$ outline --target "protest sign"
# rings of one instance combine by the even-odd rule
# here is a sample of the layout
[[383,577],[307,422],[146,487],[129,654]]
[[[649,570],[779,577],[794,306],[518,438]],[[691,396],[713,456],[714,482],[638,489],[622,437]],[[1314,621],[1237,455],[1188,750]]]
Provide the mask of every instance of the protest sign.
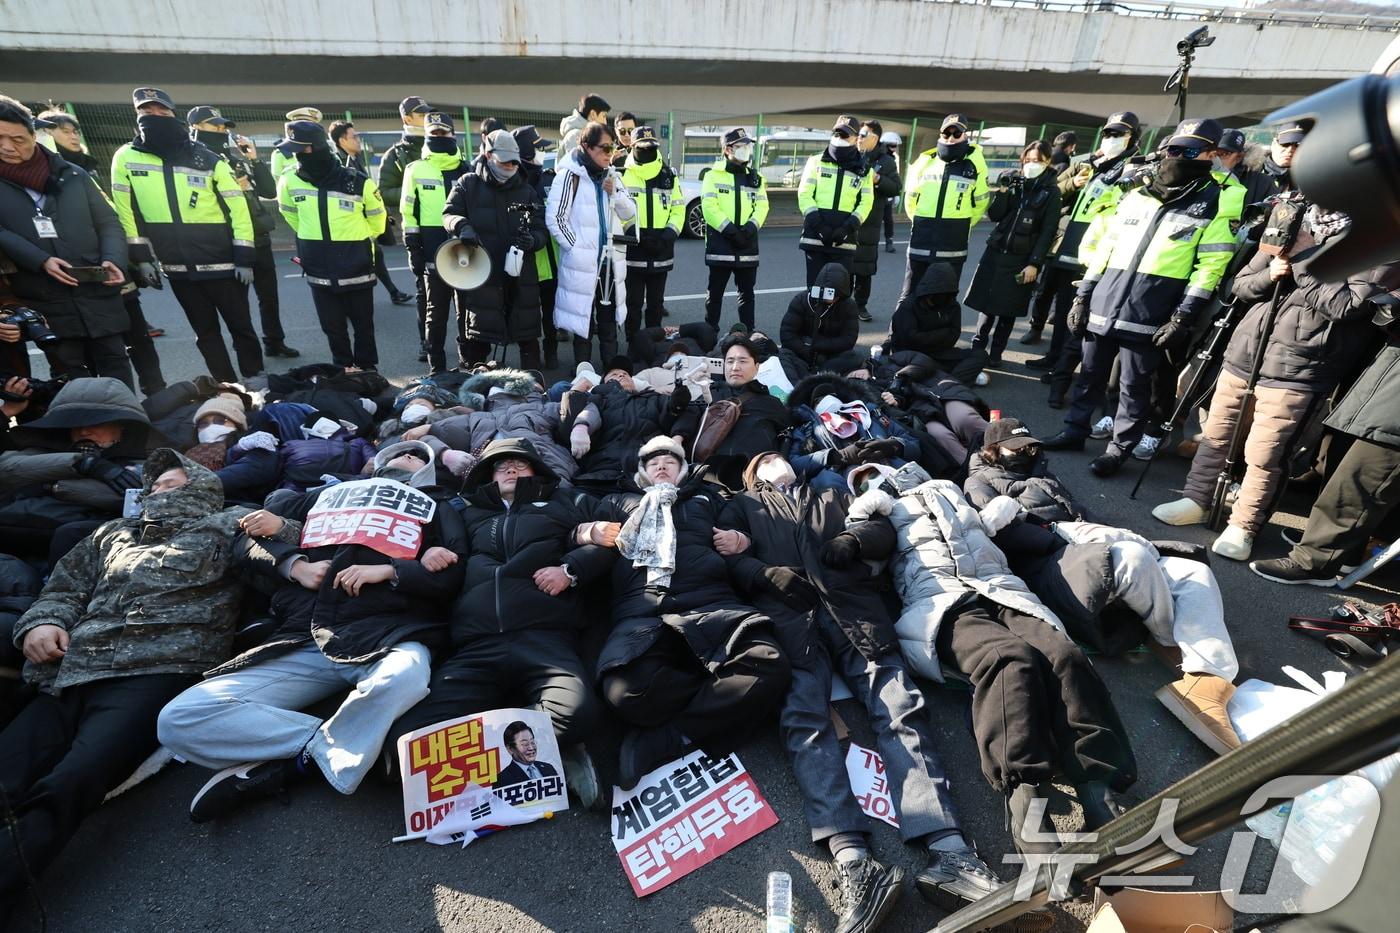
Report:
[[776,815],[735,755],[713,759],[699,750],[648,773],[632,790],[613,789],[613,840],[625,872],[638,898],[659,890],[779,822]]
[[846,767],[853,794],[864,813],[897,828],[899,824],[890,793],[883,760],[877,753],[851,742],[846,757]]
[[[512,708],[494,710],[441,722],[400,737],[397,748],[402,779],[406,838],[422,838],[432,834],[434,842],[461,841],[462,834],[535,820],[569,808],[561,758],[549,716],[541,711]],[[437,830],[438,825],[451,817],[444,830]],[[495,801],[479,794],[485,789]]]
[[391,558],[412,559],[417,557],[423,538],[423,525],[432,521],[437,505],[431,497],[403,483],[383,478],[374,478],[340,483],[321,493],[307,515],[300,542],[302,549],[331,545],[354,544],[364,545]]

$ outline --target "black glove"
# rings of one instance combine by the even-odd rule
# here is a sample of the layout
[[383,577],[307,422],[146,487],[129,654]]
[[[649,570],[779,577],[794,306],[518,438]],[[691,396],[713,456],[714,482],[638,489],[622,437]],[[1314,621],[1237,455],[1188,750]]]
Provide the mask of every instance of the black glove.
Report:
[[750,244],[747,232],[747,225],[744,226],[732,225],[728,233],[729,240],[736,249],[740,249],[747,248]]
[[534,238],[532,233],[528,230],[521,230],[513,241],[513,245],[525,252],[531,252],[534,248]]
[[141,478],[136,472],[109,460],[96,453],[89,453],[81,456],[74,466],[75,472],[82,476],[100,481],[119,494],[124,494],[127,489],[138,488],[143,484]]
[[862,457],[863,449],[859,443],[853,443],[829,452],[827,459],[827,466],[844,468],[863,462]]
[[818,606],[819,596],[816,590],[802,575],[787,567],[766,567],[762,573],[767,589],[794,610],[805,612]]
[[1071,334],[1078,338],[1083,338],[1088,331],[1089,305],[1088,296],[1076,295],[1067,314],[1066,322]]
[[673,228],[668,226],[661,229],[659,233],[660,240],[663,244],[670,245],[675,243],[679,236],[678,232]]
[[829,540],[823,547],[820,554],[821,561],[824,566],[834,569],[844,569],[852,565],[859,556],[860,548],[859,540],[853,535],[846,533],[842,533]]
[[904,446],[901,441],[892,438],[866,440],[860,443],[860,462],[865,463],[880,461],[885,461],[891,458],[901,456],[904,451]]
[[1152,338],[1153,345],[1165,351],[1172,351],[1180,349],[1189,342],[1191,334],[1190,319],[1179,314],[1175,314],[1164,324],[1157,328]]
[[163,288],[159,273],[154,263],[146,262],[137,262],[133,279],[139,288]]
[[830,246],[835,244],[835,238],[837,235],[837,227],[827,224],[822,224],[818,230],[818,238],[823,245]]
[[742,226],[745,232],[747,245],[753,245],[757,240],[759,229],[757,225],[754,221],[748,221]]
[[849,240],[855,235],[859,228],[859,221],[852,215],[847,217],[845,221],[836,228],[833,239],[833,244],[842,244]]
[[463,245],[474,248],[480,246],[480,240],[471,224],[463,223],[457,229],[457,237]]

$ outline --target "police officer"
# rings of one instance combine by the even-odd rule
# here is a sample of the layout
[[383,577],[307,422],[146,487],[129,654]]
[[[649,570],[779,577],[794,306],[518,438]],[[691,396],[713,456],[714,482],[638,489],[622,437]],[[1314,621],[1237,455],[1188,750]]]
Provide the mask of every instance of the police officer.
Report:
[[943,120],[936,148],[924,151],[913,163],[905,180],[905,210],[912,222],[906,272],[900,302],[904,301],[918,285],[931,261],[948,262],[959,277],[967,257],[970,232],[987,209],[989,202],[986,163],[981,149],[970,141],[965,117],[951,113]]
[[852,273],[857,245],[857,232],[872,208],[874,173],[869,170],[857,143],[860,130],[860,123],[848,114],[837,117],[827,148],[809,157],[804,166],[798,190],[798,205],[804,216],[804,224],[798,247],[806,254],[806,276],[808,289],[812,286],[819,271],[829,262],[836,262]]
[[1091,463],[1091,470],[1100,477],[1116,473],[1142,435],[1151,400],[1153,376],[1165,353],[1179,350],[1190,338],[1195,317],[1206,307],[1235,249],[1233,202],[1211,174],[1213,156],[1223,130],[1214,119],[1183,120],[1164,147],[1165,156],[1146,184],[1123,195],[1093,254],[1066,321],[1072,335],[1083,338],[1083,364],[1063,431],[1043,443],[1046,449],[1082,450],[1090,430],[1089,417],[1101,400],[1115,358],[1119,361],[1120,397],[1111,440],[1104,453]]
[[[378,176],[380,191],[385,203],[396,209],[401,202],[403,178],[407,165],[420,158],[424,143],[426,114],[435,111],[420,96],[409,96],[401,101],[399,108],[404,134],[382,155]],[[424,285],[425,268],[409,253],[410,269],[417,284],[415,296],[420,342],[419,362],[429,360],[426,340],[427,294]]]
[[742,127],[733,127],[721,135],[722,158],[701,172],[702,195],[701,204],[706,226],[705,262],[709,269],[706,321],[717,328],[721,317],[724,292],[732,273],[739,294],[738,313],[740,321],[751,331],[754,326],[754,290],[759,261],[758,233],[768,214],[768,200],[765,179],[751,166],[755,142]]
[[135,140],[119,148],[112,158],[112,201],[124,228],[140,285],[157,281],[156,260],[161,262],[176,298],[195,332],[197,345],[212,377],[230,383],[237,378],[219,329],[220,317],[230,333],[244,378],[263,374],[263,357],[251,320],[247,289],[254,280],[254,233],[247,202],[228,164],[206,146],[192,140],[186,123],[174,116],[173,101],[163,89],[135,88],[132,99],[138,115]]
[[[286,124],[286,143],[293,148],[298,167],[282,176],[278,182],[279,206],[284,218],[296,233],[298,256],[311,291],[317,315],[336,365],[373,369],[378,362],[374,330],[373,305],[375,239],[385,230],[386,212],[375,181],[341,165],[333,153],[325,129],[312,121],[298,121]],[[354,327],[353,349],[348,326]]]
[[668,274],[674,263],[674,247],[684,223],[686,208],[678,177],[661,156],[658,140],[653,127],[642,125],[632,131],[632,148],[623,165],[622,180],[637,202],[638,212],[633,221],[628,224],[623,238],[627,251],[626,301],[627,309],[624,331],[629,340],[643,325],[643,308],[645,304],[645,328],[660,326],[664,312],[665,288]]
[[245,136],[235,136],[231,133],[237,124],[222,116],[218,108],[201,104],[188,111],[187,119],[194,137],[228,162],[245,197],[254,229],[254,283],[263,335],[264,354],[268,357],[297,358],[301,353],[285,344],[285,334],[280,320],[279,277],[271,242],[271,235],[276,223],[275,211],[263,201],[275,201],[277,195],[276,180],[268,164],[259,159],[255,144]]
[[1262,203],[1279,194],[1294,187],[1290,177],[1290,168],[1298,146],[1305,134],[1304,128],[1297,123],[1285,125],[1279,129],[1271,142],[1269,150],[1259,167],[1237,171],[1246,187],[1245,204],[1250,205]]
[[860,321],[869,322],[872,318],[867,307],[874,276],[878,270],[879,241],[881,224],[888,217],[892,228],[891,201],[902,189],[897,160],[884,140],[890,134],[882,132],[881,124],[874,120],[862,121],[857,143],[871,179],[873,197],[870,209],[857,232],[853,265],[854,279],[852,295],[857,305],[857,316]]
[[[274,148],[271,165],[272,174],[278,179],[287,171],[295,168],[297,164],[295,158],[283,151],[285,140],[280,140]],[[288,123],[304,121],[321,123],[323,119],[323,113],[317,108],[307,106],[294,109],[285,113],[285,119]]]
[[[545,246],[533,254],[539,285],[541,307],[543,367],[552,371],[558,367],[557,355],[559,334],[553,323],[553,318],[559,266],[558,248],[552,237],[547,237]],[[521,127],[511,132],[521,153],[520,169],[543,203],[553,182],[555,170],[543,167],[543,153],[556,148],[553,142],[543,138],[533,124]]]
[[425,269],[422,287],[427,295],[427,317],[424,337],[427,341],[430,375],[446,371],[445,344],[447,328],[455,305],[457,312],[457,355],[459,364],[466,369],[465,309],[460,295],[437,274],[435,260],[437,250],[450,236],[443,226],[443,209],[453,184],[470,169],[457,145],[454,121],[445,114],[433,111],[425,119],[426,136],[421,159],[409,164],[405,170],[400,205],[405,243],[410,255],[410,264]]

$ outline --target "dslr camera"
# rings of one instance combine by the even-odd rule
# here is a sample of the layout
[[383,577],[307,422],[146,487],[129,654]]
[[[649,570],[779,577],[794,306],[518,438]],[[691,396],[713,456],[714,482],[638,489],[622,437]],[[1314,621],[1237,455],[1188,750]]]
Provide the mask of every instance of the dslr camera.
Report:
[[21,340],[30,340],[40,347],[60,339],[48,326],[43,316],[34,310],[24,307],[16,307],[0,313],[0,322],[20,327]]

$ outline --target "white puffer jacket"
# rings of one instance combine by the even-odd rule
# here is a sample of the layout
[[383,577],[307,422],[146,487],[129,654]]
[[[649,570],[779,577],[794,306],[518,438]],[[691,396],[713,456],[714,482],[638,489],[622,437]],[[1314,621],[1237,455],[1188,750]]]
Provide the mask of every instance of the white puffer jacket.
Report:
[[904,609],[895,626],[904,659],[916,673],[941,683],[943,678],[936,650],[937,633],[944,615],[963,598],[974,593],[1022,613],[1040,619],[1064,632],[1061,622],[1009,568],[1004,554],[993,544],[974,509],[966,502],[958,486],[950,481],[934,480],[922,484],[895,500],[880,489],[865,493],[852,504],[849,515],[857,517],[875,513],[887,513],[897,533],[897,549],[889,567]]
[[625,320],[625,252],[612,244],[612,232],[622,233],[622,223],[636,217],[636,204],[619,179],[610,198],[590,177],[580,161],[582,149],[565,156],[557,171],[546,202],[546,224],[559,248],[559,265],[554,320],[555,325],[586,339],[589,335],[594,297],[600,273],[608,276],[606,293],[612,293],[616,324]]

